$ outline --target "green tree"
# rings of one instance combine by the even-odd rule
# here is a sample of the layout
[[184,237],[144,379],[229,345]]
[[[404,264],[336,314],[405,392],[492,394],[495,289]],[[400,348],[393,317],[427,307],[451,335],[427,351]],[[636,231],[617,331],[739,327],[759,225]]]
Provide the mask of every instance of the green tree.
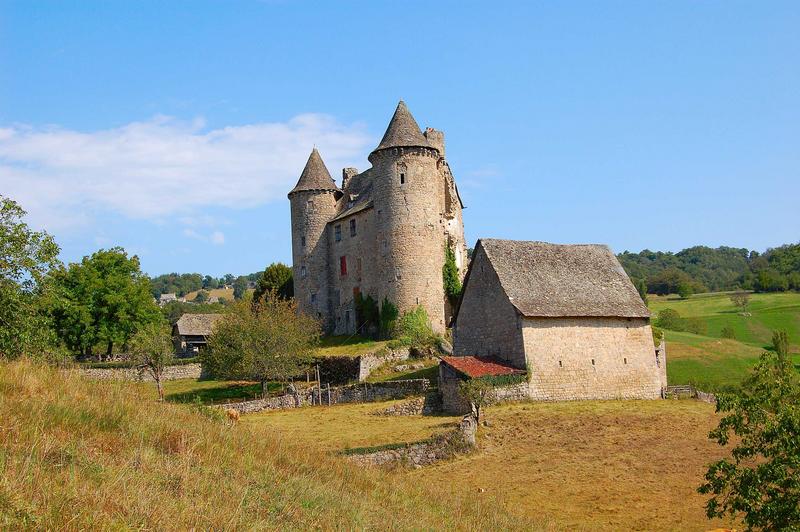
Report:
[[202,284],[204,289],[211,290],[219,288],[219,281],[215,278],[207,274],[203,279],[203,283]]
[[646,305],[648,304],[647,285],[644,279],[637,279],[635,282],[635,286],[640,296],[645,304]]
[[233,294],[235,300],[239,300],[243,298],[246,292],[248,284],[248,279],[244,276],[238,276],[233,283]]
[[267,293],[274,291],[281,299],[291,299],[294,295],[292,269],[284,264],[280,263],[271,263],[259,277],[253,296],[253,302],[257,303],[261,301]]
[[678,284],[677,291],[678,294],[682,299],[686,299],[694,293],[694,290],[691,283],[686,281],[682,281]]
[[683,321],[679,313],[673,309],[662,309],[658,314],[655,323],[659,328],[667,329],[675,331],[682,331],[684,327]]
[[297,312],[296,304],[291,300],[282,299],[274,292],[268,292],[260,302],[253,303],[245,299],[232,304],[228,313],[217,322],[209,339],[208,348],[200,354],[205,371],[214,377],[229,379],[253,379],[262,383],[262,392],[266,394],[268,381],[285,381],[302,373],[312,362],[314,349],[318,343],[320,332],[320,325],[315,319]]
[[142,370],[147,372],[155,381],[158,391],[159,401],[163,401],[164,397],[162,382],[164,369],[174,360],[174,348],[171,337],[170,328],[162,322],[153,322],[142,325],[131,339],[129,352],[126,357]]
[[208,292],[204,290],[200,290],[196,295],[194,299],[193,300],[194,303],[199,303],[197,304],[206,303],[209,299],[209,294]]
[[730,300],[736,307],[741,309],[742,313],[746,315],[750,299],[750,294],[744,291],[739,291],[730,295]]
[[730,456],[712,463],[705,474],[705,482],[698,489],[699,493],[712,495],[706,505],[707,517],[741,516],[749,529],[756,528],[766,530],[800,530],[800,379],[789,358],[786,336],[778,333],[773,338],[774,350],[763,353],[751,374],[744,382],[739,393],[718,395],[717,412],[725,414],[708,437],[723,446],[734,445]]
[[52,346],[49,324],[40,310],[42,299],[48,295],[47,275],[50,270],[58,265],[59,248],[51,236],[45,232],[32,231],[22,220],[26,213],[17,203],[0,195],[0,358],[14,358],[26,352],[30,354]]
[[160,320],[159,309],[151,297],[149,279],[141,272],[138,257],[129,257],[121,247],[108,250],[99,250],[90,257],[84,257],[80,263],[70,264],[68,268],[61,267],[53,272],[52,277],[55,293],[50,310],[59,337],[68,347],[90,357],[96,344],[104,345],[106,356],[111,355],[115,344],[125,346],[140,326]]
[[477,422],[481,421],[481,414],[483,407],[490,403],[493,396],[494,388],[490,382],[479,378],[471,378],[459,383],[459,393],[470,405]]
[[462,285],[455,259],[455,254],[451,245],[448,242],[445,247],[445,262],[442,268],[444,291],[452,307],[455,308],[461,295]]

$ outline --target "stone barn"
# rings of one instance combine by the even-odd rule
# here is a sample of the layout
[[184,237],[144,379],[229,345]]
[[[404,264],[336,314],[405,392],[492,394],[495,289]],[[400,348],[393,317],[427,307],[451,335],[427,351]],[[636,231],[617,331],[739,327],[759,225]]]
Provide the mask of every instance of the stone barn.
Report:
[[[446,358],[440,365],[440,384],[443,390],[454,390],[458,380],[471,377],[468,368],[480,368],[501,375],[503,365],[511,370],[527,370],[528,376],[521,395],[540,400],[617,399],[657,399],[666,385],[666,361],[656,353],[649,320],[649,311],[611,250],[605,245],[559,245],[540,242],[483,239],[478,241],[464,285],[462,300],[454,325],[454,357],[472,357],[472,362]],[[513,393],[516,398],[520,395],[519,384]],[[451,409],[461,409],[452,403]]]
[[172,335],[175,346],[175,350],[178,356],[193,356],[206,347],[208,337],[211,334],[214,323],[222,317],[222,314],[201,314],[185,313],[178,320],[173,327]]

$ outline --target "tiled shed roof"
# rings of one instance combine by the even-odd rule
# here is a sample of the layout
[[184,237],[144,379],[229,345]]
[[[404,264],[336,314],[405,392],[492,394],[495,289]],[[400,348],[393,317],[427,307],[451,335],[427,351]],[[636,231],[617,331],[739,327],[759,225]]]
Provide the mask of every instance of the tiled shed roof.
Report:
[[525,374],[525,370],[516,368],[508,364],[507,362],[495,357],[457,356],[445,356],[440,360],[444,363],[457,371],[469,377],[474,378],[489,376],[499,376],[506,375]]
[[211,334],[214,323],[224,316],[221,314],[195,314],[187,313],[182,315],[176,323],[175,326],[179,335],[196,336],[207,336]]

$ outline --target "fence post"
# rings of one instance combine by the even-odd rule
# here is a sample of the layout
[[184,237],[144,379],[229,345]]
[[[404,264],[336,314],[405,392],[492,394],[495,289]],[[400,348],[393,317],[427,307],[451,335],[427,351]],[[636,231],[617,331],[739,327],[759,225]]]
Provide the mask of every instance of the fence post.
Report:
[[328,406],[332,405],[331,404],[331,398],[330,383],[327,383],[327,392]]

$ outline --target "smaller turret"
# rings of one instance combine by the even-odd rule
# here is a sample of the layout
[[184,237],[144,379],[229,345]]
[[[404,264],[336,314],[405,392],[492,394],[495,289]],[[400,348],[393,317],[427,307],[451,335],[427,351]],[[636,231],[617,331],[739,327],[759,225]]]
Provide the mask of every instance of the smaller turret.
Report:
[[445,149],[444,132],[428,127],[423,134],[430,145],[432,147],[438,150],[441,157],[445,158]]
[[326,323],[330,320],[328,299],[327,254],[328,247],[327,224],[336,212],[336,201],[343,195],[331,177],[317,149],[314,148],[296,185],[288,195],[291,207],[291,218],[294,288],[299,310]]

